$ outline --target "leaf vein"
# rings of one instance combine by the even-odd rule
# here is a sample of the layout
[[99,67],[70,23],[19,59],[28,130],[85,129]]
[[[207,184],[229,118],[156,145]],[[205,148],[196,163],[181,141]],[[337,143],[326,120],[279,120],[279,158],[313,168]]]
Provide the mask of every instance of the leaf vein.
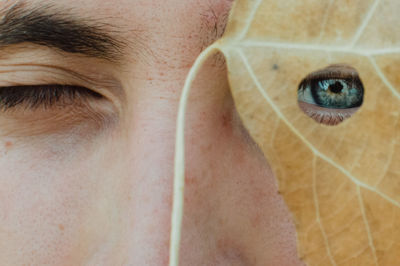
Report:
[[370,228],[366,215],[365,208],[361,193],[360,188],[360,186],[357,186],[357,191],[360,207],[364,223],[366,228],[368,239],[369,245],[372,251],[375,263],[375,265],[379,265],[378,263],[375,246],[373,242],[373,238],[372,237]]
[[312,169],[313,183],[313,195],[316,212],[316,219],[319,226],[324,239],[326,248],[327,250],[327,254],[332,265],[336,266],[337,265],[332,255],[328,239],[320,217],[319,205],[317,192],[317,188],[316,181],[317,183],[316,172],[316,156],[314,156],[313,159]]
[[350,171],[352,171],[356,168],[355,167],[360,165],[359,163],[362,157],[369,146],[368,147],[368,143],[369,142],[365,141],[362,147],[359,151],[359,153],[358,153],[356,158],[350,168]]
[[350,47],[354,47],[354,46],[361,36],[367,26],[373,15],[379,3],[379,0],[375,0],[375,1],[369,10],[365,18],[359,27],[353,38],[352,42],[350,43]]
[[337,46],[319,45],[303,43],[298,44],[294,43],[278,42],[271,42],[255,40],[245,40],[247,41],[238,42],[233,45],[228,45],[226,46],[246,47],[250,48],[259,47],[277,48],[286,49],[312,50],[327,52],[336,52],[349,53],[366,56],[375,55],[382,55],[389,54],[400,53],[400,47],[393,47],[389,48],[377,49],[354,48],[343,46]]
[[325,30],[329,15],[329,13],[333,4],[335,0],[330,0],[330,1],[327,8],[326,9],[323,20],[319,37],[318,38],[318,43],[320,42],[325,32]]
[[397,207],[400,208],[400,203],[373,187],[369,185],[362,182],[356,178],[347,170],[335,162],[317,149],[296,129],[287,119],[280,111],[278,107],[273,102],[269,96],[265,91],[257,78],[242,50],[237,48],[236,50],[243,62],[251,78],[259,91],[264,98],[270,105],[279,118],[284,122],[293,133],[299,137],[299,138],[314,154],[322,159],[336,168],[351,180],[355,184],[377,194]]
[[381,176],[377,181],[374,186],[377,187],[379,186],[386,176],[386,175],[389,171],[389,168],[392,162],[394,153],[395,151],[395,143],[393,140],[392,145],[389,146],[389,157],[382,171],[382,175]]
[[393,86],[386,77],[380,68],[376,63],[376,62],[373,58],[369,56],[368,58],[370,61],[372,65],[376,71],[378,75],[382,81],[396,97],[400,99],[400,94]]
[[256,0],[257,2],[255,3],[253,8],[249,16],[245,26],[242,32],[238,36],[238,40],[242,40],[248,32],[253,21],[255,17],[257,11],[263,0]]

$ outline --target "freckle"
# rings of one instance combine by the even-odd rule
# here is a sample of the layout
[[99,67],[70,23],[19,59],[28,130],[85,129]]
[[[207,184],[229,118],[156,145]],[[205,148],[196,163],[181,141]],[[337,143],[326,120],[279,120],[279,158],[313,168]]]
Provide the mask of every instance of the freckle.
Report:
[[7,141],[6,143],[5,141],[5,148],[9,149],[10,148],[12,147],[13,143],[11,141]]
[[272,69],[274,70],[278,70],[279,68],[280,67],[276,64],[273,64]]
[[229,114],[223,114],[222,117],[222,123],[223,127],[229,127],[231,125],[232,119],[231,115]]
[[58,225],[59,229],[59,230],[64,231],[64,226],[61,224]]

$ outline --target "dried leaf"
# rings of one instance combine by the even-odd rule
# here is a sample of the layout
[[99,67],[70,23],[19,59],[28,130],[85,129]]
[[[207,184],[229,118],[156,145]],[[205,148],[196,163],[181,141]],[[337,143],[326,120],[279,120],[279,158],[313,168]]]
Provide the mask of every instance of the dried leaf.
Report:
[[[236,0],[223,38],[204,51],[196,61],[188,76],[182,94],[178,117],[175,168],[174,203],[172,219],[170,265],[178,265],[180,229],[183,206],[184,168],[184,123],[186,104],[191,84],[203,62],[213,53],[221,50],[227,59],[230,83],[236,106],[247,129],[262,149],[271,165],[278,180],[279,188],[293,216],[297,231],[298,249],[301,258],[309,265],[372,265],[387,266],[400,265],[400,74],[400,2],[395,0],[302,0]],[[365,92],[363,105],[353,116],[337,126],[328,126],[317,123],[301,111],[297,104],[297,88],[302,79],[311,72],[338,63],[350,65],[356,69],[364,85]]]
[[[292,214],[296,225],[300,257],[309,265],[400,265],[400,61],[400,2],[393,0],[357,0],[353,1],[287,0],[236,0],[225,36],[213,46],[223,52],[227,60],[230,84],[237,108],[247,129],[262,149],[278,178],[279,188]],[[301,112],[297,104],[297,88],[302,79],[311,72],[336,63],[345,63],[357,69],[365,89],[364,103],[358,112],[338,126],[328,126],[317,123]]]

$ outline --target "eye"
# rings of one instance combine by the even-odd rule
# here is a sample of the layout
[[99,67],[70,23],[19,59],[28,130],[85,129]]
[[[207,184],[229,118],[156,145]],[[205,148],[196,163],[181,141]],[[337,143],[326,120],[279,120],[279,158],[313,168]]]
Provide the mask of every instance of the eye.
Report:
[[0,88],[0,111],[7,111],[19,107],[23,107],[29,109],[46,108],[57,107],[61,107],[73,104],[83,100],[86,100],[90,98],[102,98],[101,95],[91,90],[82,87],[69,85],[50,84],[48,85],[15,86],[13,86]]
[[363,102],[364,88],[356,70],[348,65],[340,64],[329,66],[323,69],[313,72],[303,79],[298,88],[298,102],[299,106],[305,113],[316,121],[323,124],[330,125],[336,125],[348,118],[357,111]]

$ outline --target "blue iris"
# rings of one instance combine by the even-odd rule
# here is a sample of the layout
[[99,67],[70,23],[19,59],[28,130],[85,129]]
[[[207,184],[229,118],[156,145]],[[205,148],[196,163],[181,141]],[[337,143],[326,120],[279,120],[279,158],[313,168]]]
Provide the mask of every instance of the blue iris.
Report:
[[314,80],[310,82],[311,95],[316,104],[322,107],[331,108],[349,108],[358,107],[362,104],[363,96],[363,87],[360,81],[356,79],[322,79],[318,80]]

